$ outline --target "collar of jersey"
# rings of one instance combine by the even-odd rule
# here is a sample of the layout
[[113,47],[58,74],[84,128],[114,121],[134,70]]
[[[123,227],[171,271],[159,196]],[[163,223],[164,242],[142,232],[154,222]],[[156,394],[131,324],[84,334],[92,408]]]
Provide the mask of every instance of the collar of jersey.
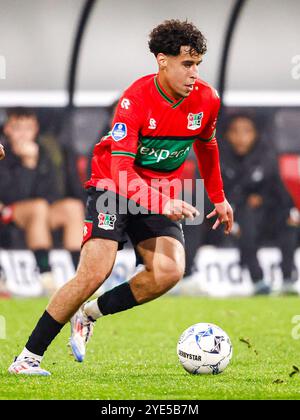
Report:
[[172,105],[172,108],[175,108],[181,104],[185,98],[182,98],[177,101],[173,98],[169,96],[159,83],[158,78],[156,75],[154,78],[154,83],[157,90],[161,97],[165,100],[171,105]]

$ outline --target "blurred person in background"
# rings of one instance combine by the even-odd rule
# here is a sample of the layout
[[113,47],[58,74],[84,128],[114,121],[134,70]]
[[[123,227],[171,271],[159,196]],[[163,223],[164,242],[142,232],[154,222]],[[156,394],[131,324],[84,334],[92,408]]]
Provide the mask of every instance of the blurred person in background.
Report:
[[3,132],[6,143],[6,157],[0,166],[0,221],[5,224],[13,223],[25,232],[25,239],[27,247],[34,252],[37,265],[41,275],[41,279],[46,288],[53,283],[49,261],[49,251],[52,247],[52,239],[51,230],[63,229],[63,246],[70,251],[74,265],[76,270],[79,259],[84,216],[84,208],[82,203],[79,199],[61,195],[59,185],[62,180],[58,181],[55,167],[48,153],[39,138],[39,124],[35,112],[22,108],[10,109],[6,122],[3,127]]
[[5,155],[5,153],[4,148],[2,144],[0,144],[0,160],[4,159]]
[[263,271],[258,261],[257,254],[262,234],[271,229],[276,238],[276,244],[280,249],[282,253],[281,267],[283,279],[282,292],[295,292],[295,285],[297,274],[294,264],[294,252],[297,246],[297,212],[292,201],[281,180],[277,163],[277,157],[272,144],[261,141],[254,119],[248,115],[234,115],[229,121],[224,135],[227,141],[223,142],[221,152],[222,174],[227,195],[235,210],[236,225],[232,232],[236,237],[240,253],[240,260],[242,267],[248,268],[254,285],[254,294],[268,294],[271,290],[270,286],[265,282]]
[[92,172],[92,161],[94,150],[95,147],[99,140],[99,138],[101,138],[106,135],[108,135],[111,131],[112,122],[116,111],[119,100],[119,98],[113,101],[113,102],[107,109],[107,121],[103,129],[95,139],[95,141],[88,154],[88,158],[87,171],[86,169],[87,175],[87,179],[91,178]]
[[[4,280],[2,276],[2,269],[0,265],[0,298],[6,297],[10,296],[9,295],[6,290]],[[0,142],[0,160],[4,159],[5,155],[5,153],[3,145]]]

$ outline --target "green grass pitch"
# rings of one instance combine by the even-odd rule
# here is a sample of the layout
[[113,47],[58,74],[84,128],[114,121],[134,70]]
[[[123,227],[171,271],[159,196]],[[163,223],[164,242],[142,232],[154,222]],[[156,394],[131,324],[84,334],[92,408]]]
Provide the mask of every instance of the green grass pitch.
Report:
[[[217,299],[174,297],[167,296],[132,310],[102,319],[97,323],[94,336],[89,344],[87,357],[83,364],[76,363],[68,353],[66,345],[69,333],[69,326],[65,327],[49,349],[42,365],[52,373],[52,377],[20,377],[8,375],[7,369],[13,358],[22,348],[35,323],[46,305],[46,299],[10,300],[0,302],[0,315],[6,318],[7,339],[0,339],[0,399],[158,399],[162,400],[173,399],[300,399],[300,376],[298,372],[290,376],[293,371],[293,365],[300,368],[300,340],[292,339],[292,329],[296,327],[291,318],[300,313],[300,301],[298,297],[275,298]],[[176,346],[179,335],[188,327],[196,322],[212,322],[223,328],[229,335],[233,344],[233,359],[224,373],[216,376],[194,376],[185,372],[177,360]],[[250,347],[240,339],[250,342]]]

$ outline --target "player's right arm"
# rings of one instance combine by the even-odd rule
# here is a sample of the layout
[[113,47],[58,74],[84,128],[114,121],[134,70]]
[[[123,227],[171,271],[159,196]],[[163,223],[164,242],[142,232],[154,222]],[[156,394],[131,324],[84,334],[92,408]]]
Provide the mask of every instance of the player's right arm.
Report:
[[[111,135],[111,172],[112,178],[115,183],[120,194],[135,201],[142,206],[155,213],[160,213],[165,215],[173,220],[179,220],[184,217],[193,218],[193,214],[198,215],[197,210],[192,206],[180,200],[174,200],[148,185],[146,181],[137,173],[134,167],[134,162],[137,152],[139,133],[143,123],[144,114],[143,107],[136,98],[126,95],[120,99],[113,121]],[[136,199],[136,192],[139,191],[139,199]],[[126,182],[121,182],[126,177]]]

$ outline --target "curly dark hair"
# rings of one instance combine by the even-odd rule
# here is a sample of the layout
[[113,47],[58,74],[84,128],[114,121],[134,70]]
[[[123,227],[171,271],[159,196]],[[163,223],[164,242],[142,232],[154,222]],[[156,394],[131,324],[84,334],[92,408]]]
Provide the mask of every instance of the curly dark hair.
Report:
[[181,46],[189,46],[191,55],[196,53],[203,55],[207,52],[206,40],[202,33],[196,28],[196,26],[186,20],[185,21],[175,20],[166,20],[152,30],[150,34],[149,47],[151,52],[156,56],[160,53],[175,56],[179,55]]

